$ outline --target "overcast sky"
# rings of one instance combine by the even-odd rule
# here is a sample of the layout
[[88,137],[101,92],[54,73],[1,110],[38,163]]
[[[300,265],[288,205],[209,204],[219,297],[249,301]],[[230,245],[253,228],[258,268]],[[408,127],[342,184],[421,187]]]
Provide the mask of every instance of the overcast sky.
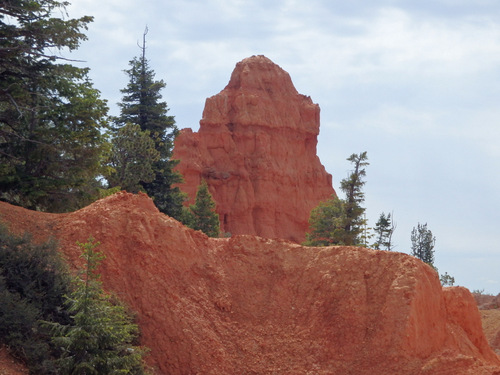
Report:
[[367,169],[365,192],[368,222],[373,227],[381,212],[393,212],[397,226],[394,239],[397,251],[410,252],[412,227],[425,222],[436,237],[436,265],[440,272],[454,276],[457,284],[495,294],[500,293],[500,146],[500,3],[496,0],[392,0],[275,0],[70,0],[69,16],[93,15],[95,19],[87,34],[89,38],[74,56],[85,60],[95,86],[109,102],[112,114],[117,114],[116,105],[127,82],[128,61],[138,54],[143,31],[148,26],[147,55],[158,78],[168,83],[163,95],[180,128],[198,129],[206,98],[216,94],[224,88],[236,63],[249,56],[263,54],[287,71],[299,92],[310,97],[321,106],[321,125],[317,153],[328,171],[333,175],[334,187],[340,194],[339,183],[348,173],[350,165],[345,159],[353,153],[368,152],[370,165]]

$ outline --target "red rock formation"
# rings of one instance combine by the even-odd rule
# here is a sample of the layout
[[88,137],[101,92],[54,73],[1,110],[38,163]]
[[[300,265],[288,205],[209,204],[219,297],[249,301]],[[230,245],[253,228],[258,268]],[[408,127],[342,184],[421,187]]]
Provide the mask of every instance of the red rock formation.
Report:
[[483,330],[487,339],[489,344],[496,353],[500,355],[500,310],[496,309],[490,309],[488,310],[481,310],[480,312],[481,314]]
[[482,324],[485,335],[490,345],[495,350],[496,354],[500,354],[500,294],[496,295],[477,293],[472,293],[480,311],[482,319]]
[[177,169],[184,175],[185,183],[179,187],[193,199],[202,179],[206,179],[217,206],[223,232],[234,234],[255,234],[263,237],[288,239],[297,242],[304,241],[311,210],[321,201],[330,198],[334,192],[330,175],[325,170],[316,154],[317,137],[319,133],[319,106],[308,97],[298,94],[288,74],[265,56],[253,56],[238,63],[226,88],[218,94],[207,99],[199,132],[193,133],[191,129],[182,130],[175,143],[174,158],[181,159]]
[[420,261],[405,254],[349,247],[308,248],[280,240],[270,240],[247,235],[223,239],[210,239],[201,233],[186,228],[173,219],[159,213],[150,199],[144,195],[120,193],[99,201],[79,211],[68,214],[43,214],[0,203],[0,220],[8,222],[13,232],[31,231],[39,239],[55,235],[60,241],[62,251],[72,266],[79,263],[77,241],[84,241],[91,235],[102,243],[101,249],[107,256],[102,268],[104,286],[118,295],[137,313],[143,343],[151,348],[150,364],[156,367],[158,374],[299,374],[415,375],[419,374],[440,375],[500,375],[500,360],[488,346],[480,326],[478,311],[471,294],[465,288],[441,288],[437,273]]
[[496,296],[489,294],[484,294],[476,292],[473,295],[477,305],[480,310],[500,309],[500,294],[496,295]]

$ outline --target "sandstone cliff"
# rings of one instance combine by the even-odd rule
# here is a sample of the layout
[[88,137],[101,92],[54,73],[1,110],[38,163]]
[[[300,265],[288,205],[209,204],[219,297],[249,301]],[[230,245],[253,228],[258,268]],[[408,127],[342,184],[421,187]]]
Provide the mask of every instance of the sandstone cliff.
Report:
[[487,344],[481,328],[480,316],[471,294],[465,288],[441,288],[437,274],[427,265],[405,254],[347,247],[309,248],[281,240],[272,240],[246,235],[223,239],[211,239],[158,212],[151,200],[144,195],[119,193],[71,214],[44,214],[0,203],[0,221],[6,221],[15,232],[31,231],[38,240],[54,235],[58,238],[64,255],[73,266],[79,263],[77,241],[84,241],[91,235],[102,243],[101,249],[107,256],[102,267],[104,287],[118,295],[137,313],[143,343],[151,348],[150,364],[156,367],[158,374],[308,374],[405,375],[430,374],[435,375],[500,374],[500,361]]
[[317,137],[319,133],[319,106],[308,97],[298,94],[288,74],[265,56],[253,56],[238,63],[226,88],[218,94],[207,99],[198,133],[188,129],[182,130],[175,143],[174,158],[181,160],[178,169],[183,175],[186,183],[180,186],[192,200],[202,179],[206,179],[217,206],[222,231],[233,234],[253,234],[270,238],[282,238],[301,243],[304,239],[311,210],[321,201],[330,198],[334,192],[331,175],[326,172],[316,154]]

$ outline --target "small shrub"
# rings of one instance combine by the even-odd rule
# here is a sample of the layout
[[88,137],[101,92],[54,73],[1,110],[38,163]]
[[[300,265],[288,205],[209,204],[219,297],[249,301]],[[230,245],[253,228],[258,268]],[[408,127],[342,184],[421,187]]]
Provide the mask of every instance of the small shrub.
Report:
[[453,277],[446,272],[440,276],[440,281],[443,287],[444,286],[453,286],[455,283],[455,281],[454,277]]
[[71,321],[69,315],[64,308],[64,295],[69,292],[69,277],[64,263],[57,253],[56,242],[50,241],[40,244],[35,244],[29,235],[17,236],[10,234],[4,226],[0,226],[0,341],[11,348],[13,354],[26,363],[32,373],[43,374],[49,374],[56,373],[50,362],[51,358],[57,357],[57,351],[50,343],[50,332],[40,324],[40,320],[48,320],[63,323]]
[[73,319],[72,323],[66,325],[57,323],[51,324],[54,334],[52,339],[55,344],[63,350],[62,356],[56,362],[61,375],[80,374],[94,374],[98,375],[115,374],[147,374],[143,361],[145,349],[132,345],[138,334],[138,327],[132,322],[132,318],[123,305],[112,300],[110,296],[103,291],[98,268],[105,256],[95,249],[99,244],[90,239],[86,244],[78,243],[83,250],[82,257],[85,261],[85,266],[74,280],[75,289],[68,296],[65,304]]

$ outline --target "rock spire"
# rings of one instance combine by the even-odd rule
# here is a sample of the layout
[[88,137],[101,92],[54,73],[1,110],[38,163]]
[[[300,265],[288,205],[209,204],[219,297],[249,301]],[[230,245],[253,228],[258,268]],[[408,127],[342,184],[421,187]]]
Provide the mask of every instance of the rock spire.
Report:
[[226,87],[218,94],[207,99],[198,133],[188,129],[182,130],[175,143],[174,158],[181,160],[178,169],[183,175],[186,183],[180,186],[193,200],[198,186],[204,178],[217,204],[217,211],[220,217],[222,233],[249,234],[272,238],[281,238],[299,242],[304,240],[310,212],[320,201],[330,198],[334,192],[331,175],[327,173],[316,154],[317,139],[320,123],[320,108],[307,96],[299,94],[295,88],[288,73],[264,56],[253,56],[243,60],[237,64]]

